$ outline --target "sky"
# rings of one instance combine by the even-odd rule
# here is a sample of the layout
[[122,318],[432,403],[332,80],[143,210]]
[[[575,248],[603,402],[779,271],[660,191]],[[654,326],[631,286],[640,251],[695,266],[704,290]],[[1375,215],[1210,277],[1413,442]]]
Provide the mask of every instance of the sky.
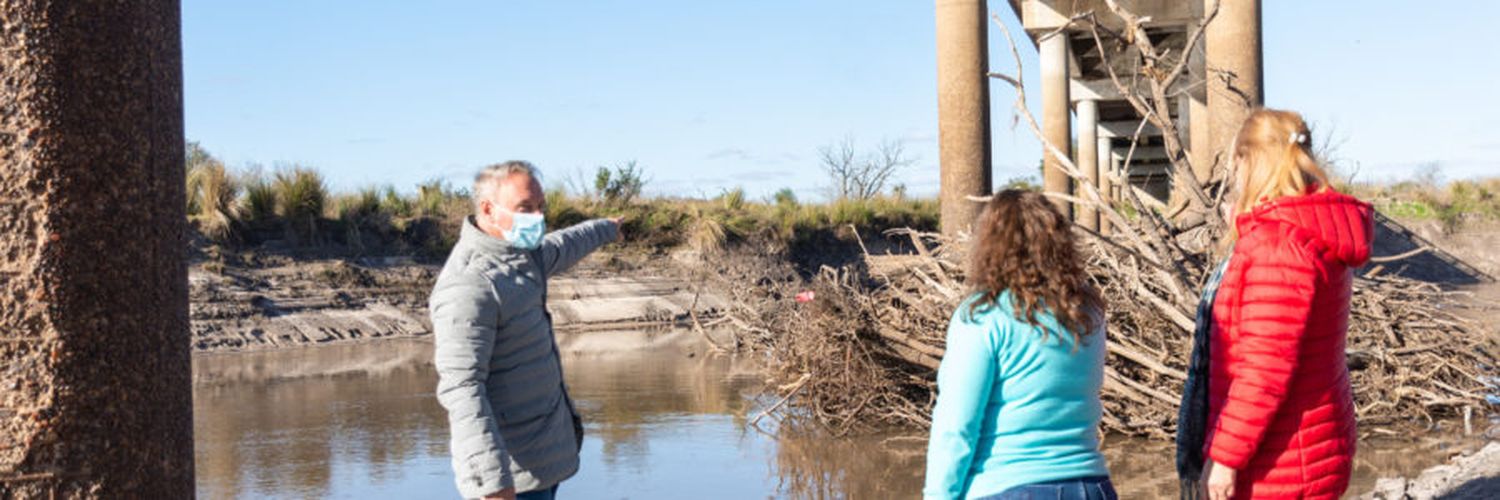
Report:
[[[829,184],[817,163],[818,148],[848,139],[863,150],[885,141],[901,141],[914,162],[893,179],[915,195],[935,195],[938,183],[935,24],[931,0],[834,0],[440,1],[348,0],[235,2],[187,0],[183,4],[186,134],[232,167],[303,165],[319,168],[336,191],[387,185],[410,191],[417,183],[437,178],[465,187],[480,166],[510,159],[526,159],[540,166],[548,186],[578,185],[596,169],[633,160],[645,168],[650,194],[709,197],[738,187],[757,197],[790,187],[805,199],[825,196]],[[1469,0],[1444,9],[1408,0],[1265,1],[1262,6],[1267,106],[1302,111],[1315,128],[1314,139],[1333,138],[1338,161],[1360,181],[1407,179],[1434,162],[1446,179],[1500,174],[1500,135],[1492,124],[1500,113],[1500,98],[1489,87],[1500,80],[1500,60],[1488,50],[1491,19],[1500,18],[1500,2]],[[1041,146],[1014,118],[1014,91],[996,80],[991,87],[993,162],[995,183],[1035,174]],[[1016,71],[1000,29],[990,29],[991,70],[1012,74]],[[1036,48],[1022,38],[1023,66],[1033,102],[1039,94]],[[1004,0],[989,5],[1019,37],[1018,21]]]

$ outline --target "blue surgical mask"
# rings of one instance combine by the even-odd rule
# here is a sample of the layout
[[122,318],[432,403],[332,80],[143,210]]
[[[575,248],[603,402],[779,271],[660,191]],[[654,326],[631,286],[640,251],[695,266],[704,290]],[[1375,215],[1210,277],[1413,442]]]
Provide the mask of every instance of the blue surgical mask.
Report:
[[508,230],[504,230],[503,235],[510,246],[525,250],[531,250],[540,246],[546,227],[544,215],[539,213],[522,213],[512,212],[512,227]]

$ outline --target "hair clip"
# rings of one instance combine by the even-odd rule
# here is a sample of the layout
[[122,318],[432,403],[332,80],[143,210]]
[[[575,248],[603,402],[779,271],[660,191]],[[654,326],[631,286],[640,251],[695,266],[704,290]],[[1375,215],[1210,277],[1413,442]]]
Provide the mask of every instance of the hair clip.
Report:
[[1308,138],[1306,134],[1301,133],[1297,131],[1293,131],[1289,136],[1289,142],[1295,144],[1305,144]]

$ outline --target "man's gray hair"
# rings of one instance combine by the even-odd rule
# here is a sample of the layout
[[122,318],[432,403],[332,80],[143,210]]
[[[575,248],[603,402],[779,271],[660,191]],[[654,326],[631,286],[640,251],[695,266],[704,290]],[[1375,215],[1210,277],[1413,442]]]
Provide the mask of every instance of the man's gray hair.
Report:
[[498,187],[499,181],[507,179],[513,175],[524,175],[539,182],[541,179],[539,170],[530,162],[518,160],[513,160],[484,167],[476,176],[473,187],[473,200],[475,212],[479,212],[481,200],[488,199]]

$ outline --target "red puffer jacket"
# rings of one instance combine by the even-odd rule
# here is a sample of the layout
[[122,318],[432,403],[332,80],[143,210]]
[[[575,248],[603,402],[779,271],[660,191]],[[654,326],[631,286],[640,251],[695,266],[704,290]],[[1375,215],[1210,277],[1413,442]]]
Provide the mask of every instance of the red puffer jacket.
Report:
[[1214,332],[1211,338],[1208,457],[1238,471],[1235,498],[1338,498],[1348,486],[1356,438],[1354,413],[1345,353],[1353,271],[1368,260],[1373,234],[1371,205],[1328,189],[1315,193],[1278,199],[1237,218],[1238,240],[1214,303]]

